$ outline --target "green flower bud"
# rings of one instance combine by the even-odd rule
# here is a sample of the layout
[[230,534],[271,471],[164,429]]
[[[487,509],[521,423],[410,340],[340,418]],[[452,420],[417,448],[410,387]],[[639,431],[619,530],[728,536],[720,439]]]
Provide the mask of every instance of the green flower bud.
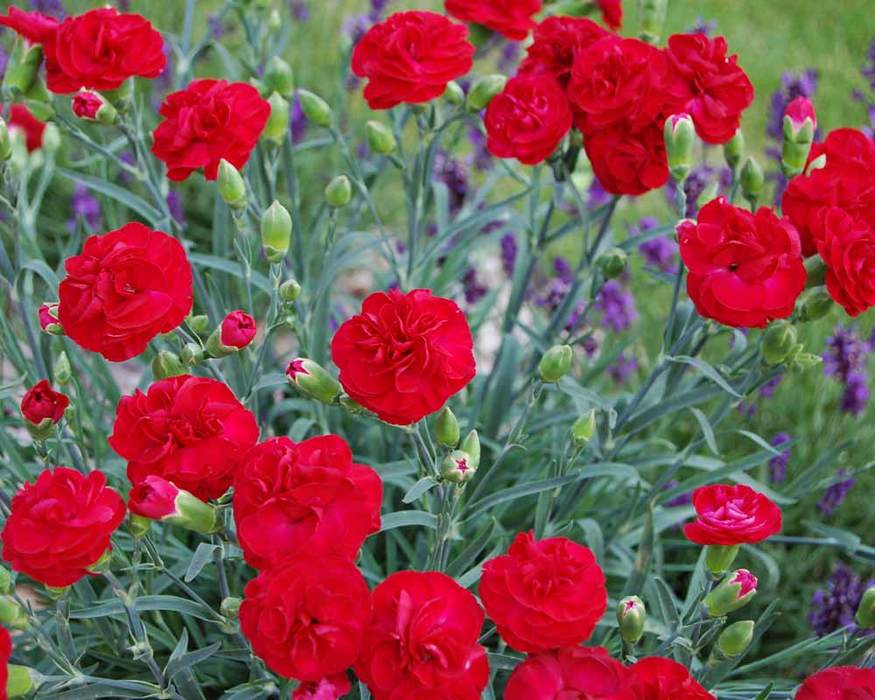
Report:
[[577,447],[581,448],[587,445],[590,441],[595,433],[596,425],[596,411],[593,409],[578,417],[574,422],[571,427],[570,433],[573,441]]
[[481,456],[481,447],[478,434],[476,430],[471,430],[460,446],[460,449],[469,455],[470,459],[470,463],[475,469],[479,467]]
[[264,253],[269,262],[279,262],[283,260],[289,248],[292,230],[292,220],[288,211],[277,200],[264,212],[261,222],[261,236]]
[[247,194],[245,182],[241,174],[237,168],[225,159],[221,159],[219,165],[217,183],[219,193],[224,202],[234,209],[244,209],[247,204]]
[[201,314],[199,315],[193,315],[188,317],[187,322],[190,329],[195,333],[199,335],[207,331],[210,323],[209,318],[206,314]]
[[27,667],[9,663],[7,667],[8,673],[6,691],[8,697],[13,698],[22,697],[29,694],[39,688],[43,681],[43,676],[37,670]]
[[744,151],[745,144],[743,132],[739,129],[736,133],[723,147],[724,158],[728,166],[734,170],[741,161]]
[[290,117],[290,106],[288,101],[277,92],[273,92],[268,99],[271,109],[270,115],[262,133],[263,137],[278,145],[282,143],[288,134]]
[[345,175],[339,175],[331,180],[325,189],[324,194],[326,202],[331,208],[341,208],[349,204],[352,196],[352,190],[349,178]]
[[225,617],[233,620],[238,618],[240,608],[242,604],[242,599],[235,597],[225,597],[220,604],[220,613]]
[[371,120],[366,123],[366,136],[368,144],[372,151],[378,155],[386,156],[394,152],[397,148],[397,140],[389,127],[378,121]]
[[288,63],[278,56],[275,56],[266,63],[263,79],[266,86],[270,91],[277,93],[287,98],[291,98],[294,91],[294,80],[292,68]]
[[606,279],[613,279],[618,277],[624,273],[627,267],[628,257],[625,251],[620,248],[614,247],[607,251],[598,258],[597,263]]
[[42,143],[42,150],[49,154],[53,154],[57,152],[61,144],[61,136],[60,132],[55,124],[51,122],[46,124],[43,132]]
[[340,384],[323,368],[312,360],[305,358],[296,358],[289,363],[286,374],[291,384],[297,388],[304,395],[328,404],[334,403],[338,398],[341,392]]
[[460,437],[460,430],[458,422],[455,416],[449,407],[445,406],[439,414],[435,428],[435,436],[438,443],[443,446],[452,449],[458,445]]
[[805,352],[798,352],[793,356],[792,363],[792,368],[804,371],[810,369],[822,363],[823,360],[821,356]]
[[806,259],[804,263],[806,271],[806,288],[811,288],[825,284],[827,268],[825,263],[821,257],[817,255],[813,255]]
[[859,627],[865,629],[869,629],[875,627],[875,585],[867,589],[862,596],[855,615],[855,620]]
[[155,379],[164,379],[170,377],[186,374],[186,370],[178,356],[174,353],[162,349],[153,360],[151,366],[153,375]]
[[570,371],[572,363],[573,353],[571,346],[567,345],[557,345],[550,348],[543,356],[538,366],[538,372],[542,381],[546,383],[553,383],[557,382]]
[[193,367],[200,363],[204,358],[204,351],[200,344],[192,342],[189,342],[184,345],[180,352],[180,359],[183,364],[188,367]]
[[498,74],[493,74],[484,76],[475,81],[470,90],[466,102],[466,108],[472,112],[478,112],[486,108],[492,99],[503,90],[506,84],[507,80],[506,76]]
[[324,127],[328,127],[332,124],[333,118],[333,114],[331,109],[327,102],[317,95],[307,90],[299,89],[298,94],[302,110],[309,121],[318,126]]
[[682,113],[670,116],[664,123],[664,138],[668,164],[672,177],[679,182],[683,182],[689,173],[693,163],[693,148],[696,138],[695,128],[690,114]]
[[[36,441],[43,442],[47,440],[53,436],[55,431],[55,422],[50,418],[44,418],[38,423],[33,423],[29,421],[25,421],[25,426],[32,439]],[[67,411],[72,410],[68,408]]]
[[9,595],[14,589],[14,587],[11,572],[6,567],[0,566],[0,595]]
[[450,81],[447,85],[447,87],[444,93],[443,97],[450,105],[458,106],[464,103],[465,99],[465,93],[461,86],[455,81]]
[[623,640],[629,644],[637,644],[643,635],[646,619],[646,608],[642,600],[636,596],[632,596],[621,599],[616,610],[616,615],[620,633]]
[[293,303],[300,296],[301,290],[300,284],[295,279],[290,279],[285,281],[280,285],[279,290],[280,298],[287,303]]
[[442,479],[449,482],[459,484],[466,483],[472,479],[476,472],[477,468],[472,462],[471,456],[462,450],[453,450],[444,460],[441,465],[440,471]]
[[639,15],[641,19],[641,28],[639,34],[640,38],[645,41],[652,44],[657,44],[662,34],[665,21],[667,4],[667,0],[641,0],[640,4]]
[[59,385],[63,386],[69,383],[72,378],[72,368],[67,354],[62,350],[58,355],[54,365],[55,379]]
[[799,300],[799,319],[804,322],[816,321],[827,315],[833,309],[833,301],[824,286],[818,286],[807,290],[802,294]]
[[705,561],[706,568],[715,576],[721,576],[729,570],[736,558],[739,551],[739,545],[728,546],[708,545],[705,549],[706,558]]
[[4,119],[0,116],[0,162],[4,162],[10,158],[12,150],[11,145],[11,140],[8,127]]
[[767,363],[774,365],[782,364],[788,357],[796,346],[798,341],[795,327],[787,321],[774,321],[765,332],[763,344],[763,356]]
[[748,620],[734,623],[726,627],[719,636],[717,642],[717,649],[722,656],[728,659],[734,658],[740,656],[750,645],[753,638],[753,634],[755,625],[753,621]]
[[749,571],[744,568],[733,572],[706,596],[704,603],[705,608],[711,617],[723,617],[749,603],[756,594],[758,581],[756,577]]
[[33,44],[19,36],[15,41],[12,52],[8,60],[3,80],[3,88],[22,93],[27,93],[36,80],[38,70],[44,53],[40,44]]
[[10,595],[0,596],[0,621],[3,625],[12,629],[21,630],[25,629],[29,626],[29,622],[27,613]]
[[747,158],[742,167],[740,175],[740,180],[742,192],[746,199],[754,206],[759,198],[763,191],[765,180],[763,170],[757,161],[752,156]]

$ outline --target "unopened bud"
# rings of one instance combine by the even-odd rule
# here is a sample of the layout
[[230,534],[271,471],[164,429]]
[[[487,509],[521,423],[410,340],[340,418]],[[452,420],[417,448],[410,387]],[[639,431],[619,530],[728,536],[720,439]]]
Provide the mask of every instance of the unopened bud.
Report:
[[236,310],[227,314],[220,325],[209,337],[206,346],[208,352],[215,357],[222,357],[236,352],[248,346],[255,338],[257,331],[255,319],[249,314],[241,310]]
[[204,351],[200,344],[192,342],[184,344],[180,352],[180,359],[185,366],[192,367],[200,363],[204,357]]
[[707,595],[704,601],[704,605],[710,617],[722,617],[745,606],[756,595],[758,580],[751,572],[745,569],[739,569],[732,573]]
[[593,409],[578,417],[574,422],[571,427],[570,433],[573,441],[577,447],[584,447],[589,443],[595,433],[596,425],[596,411]]
[[806,352],[798,352],[793,356],[791,366],[795,369],[803,371],[810,369],[819,365],[823,362],[823,358],[819,355]]
[[3,89],[27,94],[37,77],[37,73],[43,56],[42,46],[38,44],[32,44],[24,38],[20,37],[15,40],[12,52],[7,63],[3,79]]
[[341,208],[349,204],[352,196],[352,190],[349,178],[345,175],[339,175],[331,180],[325,189],[324,194],[326,203],[333,208]]
[[240,172],[235,166],[225,159],[221,159],[219,165],[217,183],[219,193],[224,202],[234,209],[244,209],[247,204],[247,194],[245,182]]
[[317,95],[307,90],[299,89],[298,94],[302,110],[309,121],[318,126],[329,128],[333,120],[333,114],[331,109],[327,102]]
[[292,220],[288,210],[275,200],[263,214],[261,222],[261,236],[263,249],[265,256],[269,262],[281,262],[286,254],[290,244],[292,228]]
[[301,292],[301,286],[295,279],[289,279],[282,283],[279,288],[279,295],[282,300],[287,303],[291,303],[297,300]]
[[187,322],[190,329],[195,333],[199,335],[207,331],[210,323],[209,318],[206,314],[201,314],[199,315],[193,315],[187,318]]
[[186,374],[186,370],[178,356],[170,351],[162,350],[156,356],[153,360],[151,366],[154,379],[164,379],[170,377]]
[[548,383],[553,383],[557,382],[570,371],[572,363],[573,352],[571,346],[567,345],[557,345],[550,348],[543,356],[538,366],[538,372],[542,381]]
[[265,85],[269,90],[290,99],[294,91],[294,80],[292,68],[288,63],[277,55],[269,60],[265,67],[263,78]]
[[634,595],[622,599],[617,606],[617,625],[620,629],[620,635],[627,644],[637,644],[644,635],[644,624],[647,620],[647,609],[640,597]]
[[72,378],[72,367],[68,356],[64,350],[60,351],[54,364],[55,379],[58,384],[63,386],[69,383]]
[[225,617],[229,619],[237,619],[239,615],[239,611],[242,604],[242,599],[235,597],[226,597],[221,601],[220,608],[220,613]]
[[782,145],[782,170],[785,176],[791,178],[799,174],[804,170],[814,138],[816,127],[816,116],[813,105],[809,99],[804,97],[797,97],[787,107],[784,113],[782,125],[783,140]]
[[327,404],[334,403],[340,395],[341,388],[336,379],[317,363],[307,358],[296,358],[289,363],[286,374],[291,384],[303,394]]
[[397,141],[391,129],[381,122],[372,120],[366,123],[366,136],[368,144],[372,151],[378,155],[388,155],[394,152],[397,148]]
[[146,536],[150,531],[152,520],[136,514],[130,513],[128,520],[128,529],[131,535],[134,539],[139,540]]
[[202,501],[187,491],[179,488],[174,484],[157,475],[150,475],[135,485],[129,495],[128,509],[134,514],[144,518],[177,525],[201,534],[210,534],[220,531],[223,524],[216,507]]
[[7,675],[6,696],[9,698],[16,698],[25,696],[38,689],[43,681],[43,676],[37,670],[27,667],[15,664],[8,664],[7,669]]
[[99,122],[107,126],[116,123],[118,116],[116,109],[98,92],[82,89],[71,99],[71,110],[77,118],[85,120]]
[[438,443],[443,446],[452,449],[457,446],[460,438],[460,430],[458,422],[454,414],[449,407],[445,406],[441,411],[438,416],[435,428],[435,436]]
[[471,456],[462,450],[455,450],[446,457],[442,463],[440,472],[443,479],[452,483],[465,483],[471,480],[475,475],[477,468],[472,462]]
[[864,629],[869,629],[875,627],[875,586],[871,586],[865,591],[862,596],[855,615],[855,620],[858,626]]
[[282,26],[283,22],[282,17],[279,11],[276,8],[272,8],[268,16],[267,24],[269,31],[275,32],[279,30]]
[[742,192],[746,199],[754,206],[762,193],[765,181],[764,174],[762,168],[756,160],[752,157],[748,157],[742,167],[740,175],[740,180]]
[[743,132],[739,129],[733,137],[727,142],[723,146],[724,159],[729,167],[734,170],[743,157],[745,144],[744,139]]
[[42,331],[51,335],[63,335],[64,331],[58,320],[58,302],[42,303],[38,310],[39,323]]
[[447,87],[442,97],[450,104],[456,106],[463,104],[465,100],[465,93],[461,86],[455,81],[450,81],[447,85]]
[[705,552],[706,556],[705,561],[706,568],[715,576],[721,576],[727,572],[731,567],[737,556],[739,549],[738,545],[725,546],[715,545],[708,545]]
[[472,112],[478,112],[486,108],[493,98],[503,90],[507,82],[506,76],[498,74],[491,74],[480,78],[474,82],[467,96],[466,105],[467,109]]
[[271,109],[270,115],[262,133],[263,137],[278,145],[282,143],[288,134],[290,117],[290,105],[287,99],[278,93],[274,91],[268,99]]
[[639,34],[640,38],[649,43],[654,44],[658,43],[663,31],[666,14],[667,0],[641,0],[640,5],[639,14],[641,26]]
[[683,182],[689,173],[693,163],[693,148],[696,136],[693,121],[689,114],[681,113],[670,116],[664,123],[664,138],[668,165],[672,176],[677,182]]
[[54,123],[48,122],[43,130],[42,143],[41,149],[46,153],[51,154],[56,153],[60,147],[61,143],[61,134],[57,127]]
[[729,659],[737,657],[744,653],[750,645],[753,638],[755,624],[752,620],[736,622],[726,627],[719,636],[717,642],[717,650],[723,657]]
[[802,294],[799,300],[799,315],[800,321],[807,322],[819,320],[828,314],[833,307],[833,301],[831,297],[824,286],[818,286],[807,290]]
[[613,279],[618,277],[624,273],[627,267],[628,259],[627,253],[621,248],[614,247],[608,250],[598,258],[597,264],[606,279]]
[[774,365],[782,364],[791,354],[797,345],[797,333],[795,327],[787,321],[778,320],[772,323],[765,332],[763,343],[763,356],[767,363]]
[[26,629],[29,625],[27,612],[9,595],[0,596],[0,623],[7,627],[18,630]]
[[469,455],[470,459],[470,463],[473,467],[475,469],[479,467],[481,456],[481,448],[479,436],[476,430],[471,430],[460,446],[460,449]]

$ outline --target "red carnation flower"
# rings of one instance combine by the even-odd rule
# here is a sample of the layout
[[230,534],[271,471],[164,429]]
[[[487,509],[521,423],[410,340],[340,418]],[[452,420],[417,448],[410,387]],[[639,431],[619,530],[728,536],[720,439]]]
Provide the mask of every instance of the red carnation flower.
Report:
[[875,670],[845,666],[825,669],[807,678],[797,692],[794,700],[867,700],[875,697]]
[[225,346],[241,349],[249,345],[255,337],[257,329],[255,321],[253,317],[241,310],[235,310],[226,315],[221,324],[220,335],[220,342]]
[[247,562],[257,569],[266,568],[287,557],[315,553],[334,554],[350,560],[354,559],[366,537],[379,530],[383,482],[373,468],[353,463],[351,449],[343,439],[334,435],[309,438],[297,444],[285,437],[275,438],[260,444],[248,452],[241,462],[235,477],[234,513],[239,541]]
[[714,700],[715,696],[705,690],[690,674],[687,668],[670,659],[658,657],[649,657],[640,660],[628,669],[636,685],[636,700]]
[[37,12],[27,12],[14,7],[10,7],[7,16],[0,16],[0,26],[8,27],[32,43],[40,44],[53,39],[60,24],[56,18]]
[[654,123],[640,130],[633,130],[624,124],[584,135],[584,147],[595,174],[604,189],[615,195],[639,195],[665,185],[669,177],[662,125]]
[[450,81],[468,72],[473,64],[474,47],[467,40],[468,32],[466,28],[437,13],[422,11],[409,11],[394,14],[370,28],[356,45],[351,58],[351,67],[354,75],[369,79],[363,94],[371,109],[387,109],[402,103],[424,103],[442,95]]
[[537,652],[580,643],[589,638],[608,605],[604,574],[590,549],[560,536],[536,541],[532,532],[524,532],[517,535],[507,554],[491,559],[484,564],[479,586],[479,594],[489,616],[495,623],[502,638],[514,649],[525,652]]
[[88,120],[97,120],[100,109],[106,104],[104,99],[98,93],[88,90],[81,90],[71,99],[71,109],[74,115],[78,118]]
[[503,91],[492,99],[487,108],[484,121],[487,134],[487,147],[493,155],[506,158],[514,157],[524,164],[534,165],[545,160],[553,153],[572,126],[572,117],[564,91],[555,78],[545,73],[519,75],[509,80]]
[[305,681],[315,681],[341,673],[353,663],[359,655],[366,627],[371,615],[370,595],[366,583],[357,568],[347,560],[334,557],[309,556],[287,560],[261,574],[246,585],[239,616],[242,633],[250,640],[254,652],[278,675]]
[[90,573],[89,568],[97,562],[110,546],[110,537],[125,517],[125,504],[117,492],[106,486],[106,478],[100,471],[92,471],[86,476],[65,466],[42,472],[34,484],[25,483],[12,500],[11,511],[2,531],[3,558],[14,569],[48,586],[57,587],[69,586]]
[[604,23],[611,29],[615,31],[619,30],[622,26],[623,20],[623,8],[621,0],[595,0],[598,6]]
[[220,498],[231,486],[236,468],[241,456],[258,441],[259,430],[253,414],[245,409],[225,384],[209,378],[180,375],[154,382],[145,394],[138,390],[131,396],[122,397],[117,407],[113,433],[108,440],[111,447],[128,462],[127,473],[131,482],[136,485],[152,474],[160,476],[203,500]]
[[827,266],[826,285],[831,297],[842,306],[850,316],[856,316],[875,305],[875,229],[863,221],[857,220],[838,207],[824,207],[815,214],[817,222],[811,230],[815,233],[818,252]]
[[770,208],[761,207],[755,214],[730,204],[721,196],[700,209],[697,223],[689,220],[682,222],[678,227],[680,254],[689,271],[687,290],[700,315],[729,326],[746,328],[765,327],[771,320],[789,317],[806,282],[806,271],[802,260],[800,242],[796,230],[786,218],[779,219]]
[[63,416],[65,411],[69,404],[69,398],[62,393],[54,391],[48,381],[44,379],[33,386],[23,397],[20,406],[21,413],[28,422],[34,425],[39,425],[45,421],[57,424]]
[[153,132],[152,153],[166,164],[169,179],[177,181],[186,180],[195,170],[203,169],[206,180],[216,180],[220,161],[224,159],[240,170],[245,165],[260,136],[271,113],[270,104],[262,98],[254,87],[246,83],[229,83],[224,80],[201,79],[191,82],[185,89],[167,95],[159,110],[164,119]]
[[565,16],[551,16],[538,24],[534,31],[533,42],[527,49],[527,56],[519,67],[519,74],[543,72],[551,73],[563,87],[567,86],[576,54],[582,51],[600,39],[608,35],[604,29],[590,19]]
[[342,324],[332,340],[332,359],[339,369],[339,381],[351,398],[389,423],[404,425],[412,423],[440,409],[449,398],[467,385],[475,375],[472,336],[464,315],[456,303],[448,299],[433,296],[429,290],[419,289],[404,294],[397,290],[373,293],[363,301],[361,314],[351,318]]
[[875,142],[862,132],[854,129],[839,129],[829,133],[823,143],[813,145],[809,157],[809,163],[823,156],[825,160],[824,166],[813,170],[807,175],[801,175],[793,178],[783,196],[782,207],[784,213],[799,231],[803,254],[807,256],[816,253],[818,231],[814,230],[819,220],[817,216],[820,209],[827,206],[837,206],[856,219],[866,222],[870,227],[875,228]]
[[701,34],[678,34],[670,37],[668,44],[668,55],[677,77],[672,86],[672,95],[681,101],[681,109],[692,115],[698,135],[708,143],[721,144],[730,140],[738,130],[742,114],[753,101],[754,88],[744,71],[737,65],[737,55],[727,56],[727,43],[724,37],[710,38]]
[[684,534],[692,542],[703,545],[729,546],[758,543],[780,532],[782,525],[781,509],[769,498],[745,485],[725,485],[717,484],[698,488],[693,493],[692,499],[697,515],[697,520],[684,526]]
[[515,668],[507,684],[504,696],[504,700],[564,700],[568,698],[585,698],[589,700],[636,700],[629,674],[622,664],[609,656],[606,650],[600,647],[590,648],[574,646],[530,656]]
[[317,681],[311,681],[305,682],[300,685],[293,691],[291,700],[337,700],[343,697],[351,691],[352,686],[349,679],[345,673],[340,673],[327,678],[323,678]]
[[367,641],[355,666],[356,675],[367,685],[375,700],[479,700],[489,678],[489,668],[485,649],[477,643],[485,616],[473,595],[443,573],[406,571],[389,575],[373,592],[373,617],[365,635]]
[[8,664],[12,654],[13,649],[11,637],[9,633],[4,627],[0,627],[0,700],[8,700],[7,687],[9,676]]
[[445,9],[447,13],[462,21],[478,24],[501,34],[510,40],[524,40],[535,25],[533,17],[542,10],[542,0],[462,0],[445,0]]
[[9,125],[10,129],[19,129],[23,132],[25,139],[25,144],[28,152],[32,152],[42,147],[43,134],[47,124],[36,118],[26,106],[19,104],[15,104],[10,107]]
[[156,335],[169,332],[180,325],[191,309],[193,300],[192,271],[184,249],[177,240],[160,231],[154,231],[139,223],[129,223],[119,229],[86,239],[81,253],[65,260],[66,275],[59,288],[59,321],[68,337],[85,349],[98,352],[108,360],[123,361],[142,353]]

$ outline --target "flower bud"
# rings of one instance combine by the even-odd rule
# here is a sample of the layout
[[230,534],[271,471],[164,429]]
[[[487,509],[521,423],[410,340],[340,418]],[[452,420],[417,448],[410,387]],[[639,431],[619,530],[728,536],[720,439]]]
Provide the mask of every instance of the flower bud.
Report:
[[39,688],[43,681],[43,676],[37,670],[27,667],[15,664],[8,664],[7,669],[7,677],[6,694],[8,698],[14,698],[26,696]]
[[302,394],[327,404],[334,403],[340,395],[341,389],[340,384],[327,371],[314,361],[306,358],[296,358],[289,363],[286,374],[291,384],[295,386]]
[[742,192],[746,199],[754,206],[759,197],[762,193],[765,181],[763,170],[757,161],[752,157],[748,157],[742,167],[740,175],[740,180]]
[[710,617],[722,617],[745,606],[756,595],[758,582],[756,576],[746,569],[740,569],[733,572],[706,596],[704,605]]
[[572,425],[570,431],[572,439],[576,446],[580,448],[585,447],[590,441],[595,433],[596,425],[596,411],[593,409],[578,417]]
[[734,623],[726,627],[719,636],[716,644],[718,652],[723,657],[729,659],[737,657],[744,653],[751,643],[755,625],[753,621],[748,620]]
[[239,170],[232,164],[225,159],[221,159],[219,165],[217,183],[219,193],[223,200],[229,206],[235,209],[244,209],[247,204],[247,194],[245,182]]
[[235,597],[225,597],[220,604],[220,613],[225,617],[229,619],[237,619],[239,615],[239,611],[242,604],[242,599]]
[[42,303],[38,310],[39,323],[42,331],[52,335],[63,335],[64,331],[58,320],[58,302]]
[[161,350],[152,361],[151,367],[153,375],[155,379],[163,379],[187,373],[186,370],[178,356],[174,353],[165,350]]
[[797,346],[797,333],[795,327],[788,322],[779,320],[772,323],[765,332],[763,344],[763,356],[767,363],[774,365],[782,364]]
[[783,138],[782,149],[782,171],[786,177],[791,178],[799,174],[804,170],[813,141],[817,123],[815,111],[811,101],[805,97],[797,97],[785,109],[782,125]]
[[60,351],[54,364],[55,379],[57,383],[63,386],[69,383],[72,378],[72,368],[69,358],[64,350]]
[[12,153],[12,148],[11,139],[8,126],[5,120],[0,116],[0,162],[4,162],[10,158]]
[[864,629],[869,629],[875,627],[875,585],[867,589],[862,596],[855,615],[855,620],[858,626]]
[[209,317],[205,314],[198,315],[193,315],[188,317],[187,322],[190,329],[197,334],[203,334],[209,327]]
[[46,124],[43,132],[41,149],[46,153],[51,154],[56,153],[60,147],[61,143],[61,135],[57,126],[53,123],[50,122]]
[[119,116],[116,110],[102,95],[94,91],[82,89],[71,99],[71,109],[74,115],[80,119],[99,122],[108,126],[114,124]]
[[440,471],[442,479],[449,482],[459,484],[466,483],[472,479],[476,472],[476,466],[472,463],[471,456],[461,450],[453,450],[444,460],[441,465]]
[[387,156],[398,148],[398,141],[395,140],[395,136],[390,128],[381,122],[371,120],[365,126],[365,136],[367,136],[368,144],[373,152],[380,156]]
[[261,222],[261,237],[264,254],[268,261],[273,263],[282,261],[286,254],[290,244],[292,228],[292,220],[288,210],[275,200],[263,214]]
[[190,367],[196,366],[198,364],[204,359],[204,350],[198,343],[190,342],[184,345],[180,352],[180,359],[185,366]]
[[28,617],[26,611],[9,595],[0,596],[0,623],[7,627],[18,630],[26,629],[29,625]]
[[539,363],[538,368],[538,372],[542,381],[546,383],[553,383],[557,382],[571,370],[573,352],[571,346],[567,345],[557,345],[552,347],[544,354]]
[[43,51],[41,45],[31,43],[20,36],[15,42],[12,52],[7,63],[3,79],[3,88],[27,94],[37,77],[37,73],[43,56]]
[[643,635],[646,619],[646,608],[642,600],[636,596],[631,596],[622,599],[619,603],[616,612],[618,625],[621,636],[626,643],[636,645]]
[[454,414],[449,407],[445,406],[439,413],[435,428],[435,436],[438,443],[443,446],[452,449],[457,446],[460,438],[460,430],[458,422]]
[[318,126],[329,128],[333,120],[333,114],[329,105],[319,96],[307,90],[300,89],[297,91],[302,110],[309,121]]
[[824,286],[817,286],[805,291],[801,296],[799,300],[799,319],[804,322],[816,321],[827,315],[833,307],[833,301],[831,297]]
[[297,300],[301,292],[301,286],[295,279],[289,279],[282,283],[279,288],[279,295],[282,300],[287,303],[291,303]]
[[744,139],[743,132],[739,129],[733,137],[727,142],[723,146],[724,159],[729,167],[734,170],[741,161],[744,153],[745,144]]
[[478,434],[476,430],[471,430],[460,446],[461,450],[468,454],[470,459],[469,463],[475,470],[479,467],[481,456],[481,447]]
[[506,76],[498,74],[491,74],[480,78],[474,82],[467,97],[466,104],[467,109],[472,112],[478,112],[486,108],[492,99],[503,90],[506,84],[507,80]]
[[177,525],[202,534],[216,533],[222,529],[223,524],[215,507],[200,500],[187,491],[180,489],[172,483],[156,475],[149,475],[139,483],[135,484],[130,493],[128,507],[132,513],[141,517]]
[[28,430],[35,440],[44,440],[51,436],[54,430],[54,425],[61,421],[69,404],[69,398],[62,393],[54,391],[48,381],[43,379],[29,389],[21,400],[20,409]]
[[676,181],[681,182],[685,180],[691,169],[693,161],[693,148],[695,140],[695,129],[692,118],[686,112],[670,116],[664,123],[664,136],[668,165],[672,176]]
[[352,190],[349,178],[345,175],[339,175],[332,179],[326,187],[324,193],[326,203],[333,208],[341,208],[349,204],[352,196]]
[[707,569],[715,576],[721,576],[729,570],[736,558],[739,551],[739,545],[726,546],[714,545],[708,545],[705,549],[705,564]]
[[666,15],[667,0],[641,0],[639,12],[641,27],[639,34],[641,39],[651,44],[657,44],[662,34]]
[[606,279],[613,279],[618,277],[624,273],[626,269],[628,261],[628,257],[625,251],[620,248],[615,247],[608,250],[598,258],[597,263]]
[[447,85],[447,87],[442,97],[451,105],[458,106],[464,103],[465,99],[465,95],[464,91],[457,81],[450,81]]
[[241,310],[236,310],[227,314],[220,327],[220,335],[219,340],[223,347],[231,348],[238,350],[247,346],[254,340],[257,330],[255,319],[249,314]]
[[290,106],[288,101],[277,92],[273,92],[268,99],[271,109],[270,115],[262,133],[263,137],[278,145],[282,143],[287,136],[289,128],[290,114]]
[[288,63],[278,56],[275,56],[266,63],[263,80],[266,86],[271,92],[274,92],[286,98],[290,98],[294,91],[294,80],[292,68]]

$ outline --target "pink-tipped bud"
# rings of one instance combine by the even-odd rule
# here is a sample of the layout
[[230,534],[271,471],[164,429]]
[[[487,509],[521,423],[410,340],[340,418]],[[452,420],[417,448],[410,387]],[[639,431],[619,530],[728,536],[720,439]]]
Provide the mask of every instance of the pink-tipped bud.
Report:
[[39,306],[38,313],[39,323],[42,331],[52,335],[62,335],[64,331],[58,320],[58,309],[59,305],[56,301],[51,303],[44,303]]
[[221,325],[220,339],[222,344],[226,346],[241,349],[249,345],[255,337],[256,333],[256,326],[255,319],[250,315],[241,310],[237,310],[231,312],[226,316]]
[[693,149],[695,141],[695,128],[691,116],[685,113],[671,115],[666,120],[664,126],[664,136],[668,165],[672,176],[678,181],[683,181],[689,173],[692,166],[693,156]]
[[806,165],[814,137],[817,123],[815,111],[813,105],[809,99],[804,97],[798,97],[789,104],[784,113],[783,121],[782,170],[787,178],[793,177],[802,173]]
[[101,95],[95,91],[82,89],[71,99],[71,108],[73,113],[77,118],[92,121],[98,121],[106,125],[111,125],[117,120],[117,112],[113,106]]
[[62,393],[54,391],[48,381],[44,379],[33,386],[24,396],[20,404],[20,410],[26,421],[28,430],[35,439],[43,440],[50,436],[53,426],[60,421],[69,405],[69,398]]
[[758,578],[747,569],[739,569],[733,572],[706,596],[704,603],[709,615],[713,617],[722,617],[746,605],[757,593]]
[[128,505],[130,512],[143,518],[171,523],[202,534],[215,533],[221,529],[221,521],[215,508],[163,478],[156,475],[150,475],[134,486],[130,492]]
[[803,129],[808,129],[811,136],[807,139],[809,143],[813,138],[813,135],[817,125],[816,114],[815,109],[811,100],[805,97],[798,97],[789,103],[784,112],[785,129],[789,129],[792,135],[797,138]]

